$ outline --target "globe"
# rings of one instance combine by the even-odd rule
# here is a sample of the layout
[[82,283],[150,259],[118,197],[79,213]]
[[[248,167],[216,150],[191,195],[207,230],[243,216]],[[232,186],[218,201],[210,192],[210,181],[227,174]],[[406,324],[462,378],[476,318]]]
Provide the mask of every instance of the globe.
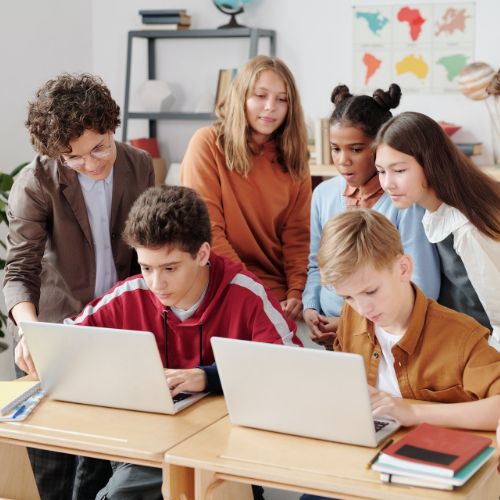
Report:
[[482,100],[488,98],[487,88],[495,75],[495,72],[491,66],[483,62],[475,62],[467,65],[460,73],[458,77],[458,86],[462,93],[467,97],[474,100]]
[[249,3],[254,0],[212,0],[217,9],[226,14],[231,16],[229,23],[222,25],[218,27],[219,29],[234,28],[238,28],[245,27],[237,22],[236,15],[244,12],[243,5]]

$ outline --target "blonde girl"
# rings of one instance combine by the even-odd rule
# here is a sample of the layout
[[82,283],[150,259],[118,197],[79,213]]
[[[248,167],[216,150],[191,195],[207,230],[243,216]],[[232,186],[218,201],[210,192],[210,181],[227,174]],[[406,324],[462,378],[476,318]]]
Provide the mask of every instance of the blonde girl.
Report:
[[300,318],[302,308],[301,297],[305,285],[309,242],[309,214],[311,194],[311,183],[308,165],[307,138],[302,109],[294,78],[287,66],[276,57],[257,56],[247,62],[234,79],[226,97],[217,109],[218,121],[215,125],[198,130],[191,139],[181,166],[181,184],[195,189],[207,203],[211,220],[214,252],[242,263],[271,289],[280,301],[285,314],[292,319]]

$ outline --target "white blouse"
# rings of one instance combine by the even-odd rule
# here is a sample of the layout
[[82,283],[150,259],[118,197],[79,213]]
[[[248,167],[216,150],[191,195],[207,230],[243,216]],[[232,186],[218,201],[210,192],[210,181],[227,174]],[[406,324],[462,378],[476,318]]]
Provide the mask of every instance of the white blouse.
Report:
[[437,243],[443,240],[452,233],[454,238],[454,250],[462,260],[470,281],[475,290],[492,326],[492,333],[489,342],[500,352],[500,242],[488,237],[481,232],[457,209],[443,203],[435,212],[426,211],[422,221],[428,240],[432,243]]

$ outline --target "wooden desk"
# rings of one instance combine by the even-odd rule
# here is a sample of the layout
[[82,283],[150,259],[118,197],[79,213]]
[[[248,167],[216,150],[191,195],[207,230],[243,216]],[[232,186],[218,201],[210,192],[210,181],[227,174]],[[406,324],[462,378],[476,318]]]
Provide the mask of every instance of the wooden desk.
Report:
[[[338,173],[336,169],[333,165],[320,165],[310,164],[310,170],[311,176],[326,177],[331,177],[337,175]],[[500,166],[481,166],[479,168],[496,180],[500,182]]]
[[[38,448],[60,452],[118,461],[123,461],[152,467],[161,468],[165,452],[174,446],[227,415],[227,410],[222,396],[208,396],[174,416],[115,409],[48,400],[43,400],[27,419],[21,422],[8,422],[0,423],[0,443]],[[2,457],[2,463],[8,458]]]
[[[500,490],[500,476],[497,472],[498,453],[463,487],[452,492],[395,485],[385,485],[381,483],[377,472],[365,469],[365,464],[374,456],[374,449],[360,447],[240,427],[231,425],[229,418],[226,417],[166,452],[164,477],[170,476],[171,485],[182,478],[181,469],[194,470],[196,500],[216,498],[217,490],[222,489],[225,481],[256,484],[293,491],[306,492],[343,499],[386,499],[390,500],[429,499],[455,500],[471,499],[497,500]],[[188,483],[184,484],[177,483],[176,487],[179,492],[192,488]],[[486,433],[493,438],[495,433]]]

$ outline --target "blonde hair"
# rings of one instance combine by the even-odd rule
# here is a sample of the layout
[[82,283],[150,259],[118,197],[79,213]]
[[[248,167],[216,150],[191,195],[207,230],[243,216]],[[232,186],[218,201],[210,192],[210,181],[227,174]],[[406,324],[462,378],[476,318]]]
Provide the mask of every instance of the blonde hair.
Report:
[[318,255],[318,265],[320,270],[321,284],[326,285],[334,285],[346,279],[360,268],[366,265],[371,265],[378,270],[390,267],[398,256],[404,254],[398,230],[386,217],[378,212],[368,209],[355,209],[344,212],[329,220],[323,228]]
[[256,56],[248,61],[240,70],[232,82],[227,94],[217,107],[216,114],[219,119],[218,125],[217,144],[224,152],[227,168],[247,177],[251,169],[251,130],[246,118],[246,101],[262,72],[270,70],[283,80],[287,94],[288,110],[284,122],[274,133],[276,145],[277,161],[295,180],[301,180],[309,176],[307,141],[307,135],[303,113],[294,78],[287,66],[279,58],[264,56]]

